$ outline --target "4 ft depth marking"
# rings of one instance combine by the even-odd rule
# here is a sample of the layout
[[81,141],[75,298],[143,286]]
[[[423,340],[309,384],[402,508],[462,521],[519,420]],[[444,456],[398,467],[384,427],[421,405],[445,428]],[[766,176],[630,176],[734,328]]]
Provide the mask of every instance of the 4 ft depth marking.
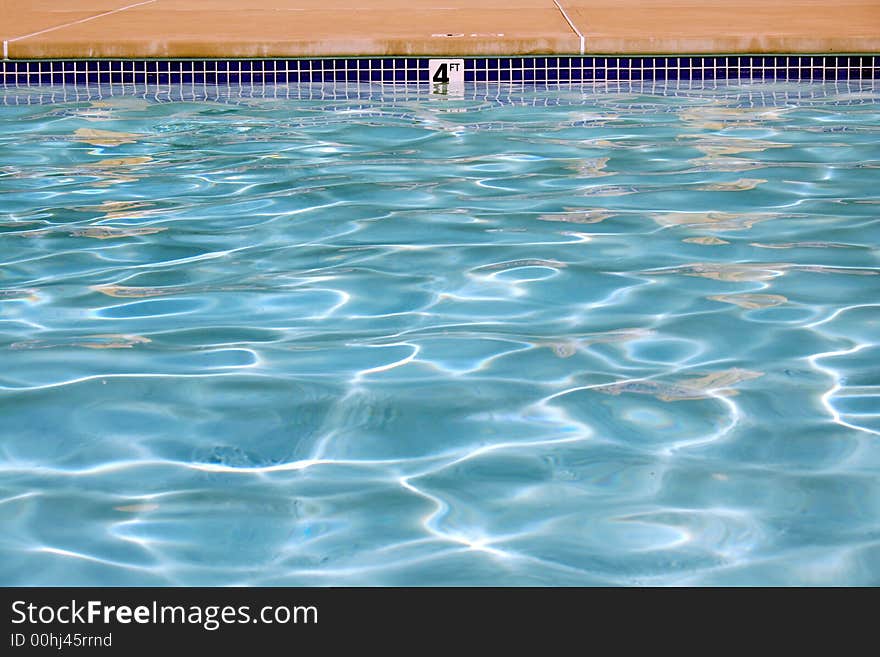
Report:
[[432,92],[435,93],[445,94],[451,91],[456,93],[462,91],[464,86],[464,61],[461,59],[431,59],[429,62],[429,74],[432,86]]

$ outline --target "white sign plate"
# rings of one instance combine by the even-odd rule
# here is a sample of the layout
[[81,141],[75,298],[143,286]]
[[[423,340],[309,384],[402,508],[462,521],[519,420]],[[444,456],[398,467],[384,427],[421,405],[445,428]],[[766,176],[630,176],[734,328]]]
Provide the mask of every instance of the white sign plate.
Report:
[[453,93],[456,94],[463,92],[464,86],[464,63],[463,59],[429,59],[429,80],[432,87],[432,93],[445,94]]

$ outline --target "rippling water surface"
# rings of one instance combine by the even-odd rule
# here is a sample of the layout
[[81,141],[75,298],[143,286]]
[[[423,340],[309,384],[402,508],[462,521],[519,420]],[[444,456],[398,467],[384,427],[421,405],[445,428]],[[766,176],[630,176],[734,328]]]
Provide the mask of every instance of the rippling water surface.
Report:
[[880,584],[880,87],[780,84],[677,88],[631,86],[522,89],[483,87],[456,98],[431,98],[421,89],[278,87],[265,91],[0,91],[0,579],[5,585],[307,585]]

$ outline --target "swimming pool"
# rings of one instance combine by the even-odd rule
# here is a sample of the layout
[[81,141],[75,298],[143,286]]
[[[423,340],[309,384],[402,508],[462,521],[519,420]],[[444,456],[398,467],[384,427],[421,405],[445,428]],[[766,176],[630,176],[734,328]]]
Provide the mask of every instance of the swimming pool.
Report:
[[461,98],[433,96],[419,85],[315,84],[252,88],[29,88],[0,90],[0,418],[0,583],[7,585],[839,585],[880,583],[880,285],[877,245],[880,238],[880,89],[876,83],[645,82],[524,87],[469,85]]

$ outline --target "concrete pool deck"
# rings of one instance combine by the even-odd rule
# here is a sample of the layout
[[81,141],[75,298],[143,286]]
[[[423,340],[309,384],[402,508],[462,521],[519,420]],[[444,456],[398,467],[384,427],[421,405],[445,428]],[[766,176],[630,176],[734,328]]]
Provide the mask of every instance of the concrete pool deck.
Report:
[[0,0],[0,36],[7,59],[116,58],[226,58],[430,55],[605,54],[796,53],[868,53],[880,51],[880,0],[773,0],[467,0],[65,0]]

